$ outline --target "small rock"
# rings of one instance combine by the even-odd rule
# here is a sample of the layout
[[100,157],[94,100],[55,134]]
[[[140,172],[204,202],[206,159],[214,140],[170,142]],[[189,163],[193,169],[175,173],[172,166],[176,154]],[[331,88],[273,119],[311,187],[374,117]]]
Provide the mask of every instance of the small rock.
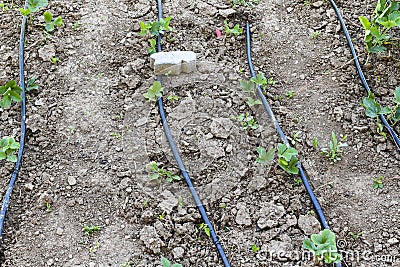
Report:
[[282,205],[278,205],[272,202],[271,202],[263,204],[265,205],[265,206],[261,208],[259,212],[257,214],[258,218],[257,225],[261,230],[266,229],[264,228],[270,229],[279,225],[279,219],[282,218],[285,213],[285,209]]
[[176,259],[183,258],[185,252],[183,248],[181,247],[176,247],[172,250],[173,254],[175,260]]
[[227,17],[231,15],[236,13],[236,10],[231,8],[227,8],[229,9],[223,9],[218,11],[220,15],[226,18]]
[[34,189],[34,185],[32,183],[28,183],[24,185],[26,191],[32,191]]
[[161,194],[164,199],[158,206],[161,210],[168,212],[166,213],[171,213],[174,207],[177,206],[178,202],[177,198],[169,191],[168,190],[164,190]]
[[148,249],[152,250],[156,254],[160,253],[161,249],[160,250],[161,246],[164,246],[164,242],[161,240],[156,231],[154,227],[150,226],[144,226],[144,227],[140,232],[140,240],[143,241],[145,247]]
[[304,232],[304,234],[308,236],[312,234],[319,233],[319,232],[321,229],[320,223],[315,217],[310,215],[306,216],[304,215],[300,215],[298,221],[298,225],[300,229]]
[[390,246],[395,245],[399,243],[399,240],[396,238],[392,238],[387,241],[387,242]]
[[288,13],[290,13],[294,10],[293,9],[292,7],[288,7],[287,10]]
[[225,139],[229,137],[231,128],[233,127],[233,124],[231,120],[226,118],[214,118],[210,126],[211,133],[216,137]]
[[71,186],[73,186],[77,184],[77,181],[75,177],[71,176],[69,176],[68,179],[68,184]]
[[252,224],[251,217],[249,213],[248,214],[248,209],[244,203],[238,203],[237,207],[238,209],[235,220],[237,224],[241,225],[245,225],[248,226]]
[[59,227],[58,227],[56,231],[56,234],[60,236],[63,234],[63,229]]
[[39,47],[38,53],[40,58],[44,61],[49,61],[54,57],[56,53],[54,44],[49,44],[51,45],[46,45],[40,48]]
[[323,5],[323,1],[317,1],[313,3],[312,2],[312,6],[316,8],[318,8],[322,6]]

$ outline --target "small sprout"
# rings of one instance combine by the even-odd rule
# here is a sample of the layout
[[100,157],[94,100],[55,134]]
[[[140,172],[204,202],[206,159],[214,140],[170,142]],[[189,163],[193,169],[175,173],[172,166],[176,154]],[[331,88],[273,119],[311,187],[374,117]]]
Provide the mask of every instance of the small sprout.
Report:
[[150,180],[156,180],[160,182],[162,181],[160,179],[164,177],[167,181],[171,183],[172,182],[175,180],[177,181],[181,180],[181,177],[178,175],[171,175],[173,174],[169,171],[159,167],[156,162],[153,161],[146,165],[147,170],[150,172],[149,176]]
[[59,16],[53,20],[53,15],[49,12],[47,11],[43,13],[44,20],[46,24],[45,27],[46,31],[51,32],[56,28],[54,27],[61,27],[63,23],[61,16]]
[[15,152],[19,149],[20,145],[13,137],[4,137],[4,138],[0,140],[0,160],[5,160],[11,162],[17,162],[17,157],[15,154]]
[[272,78],[274,77],[270,77],[269,79],[268,77],[267,84],[271,86],[272,86],[276,84],[276,81]]
[[251,130],[255,130],[259,128],[259,126],[253,116],[250,116],[248,112],[244,113],[243,113],[236,117],[235,120],[239,122],[243,129],[247,131]]
[[303,247],[308,250],[316,254],[315,255],[314,262],[316,265],[323,261],[326,263],[339,263],[341,259],[341,255],[338,252],[336,245],[336,235],[330,229],[326,229],[317,234],[312,234],[310,239],[306,238],[303,242]]
[[358,239],[361,235],[362,237],[362,232],[357,233],[356,231],[356,233],[350,232],[349,233],[354,239]]
[[61,61],[60,60],[60,59],[56,57],[52,57],[51,60],[52,63],[55,64]]
[[178,205],[183,208],[184,206],[183,199],[180,195],[178,198]]
[[270,149],[267,152],[265,148],[260,146],[260,147],[257,148],[258,157],[256,160],[257,163],[260,163],[265,165],[269,165],[273,162],[275,155],[275,150],[274,148]]
[[22,15],[27,16],[40,10],[48,5],[48,0],[28,0],[28,2],[27,9],[21,8],[18,9]]
[[36,85],[36,79],[37,78],[33,77],[31,79],[30,78],[26,84],[26,88],[24,89],[28,92],[32,91],[33,90],[38,90],[39,87],[37,83]]
[[256,252],[260,251],[260,247],[259,247],[255,244],[254,243],[251,247],[251,248],[254,253],[258,253]]
[[159,219],[162,220],[164,219],[166,211],[164,209],[162,213],[162,214],[159,215]]
[[207,224],[203,223],[202,222],[199,226],[199,229],[204,231],[207,236],[210,237],[210,229]]
[[256,77],[253,77],[249,80],[251,81],[255,84],[261,86],[261,87],[265,87],[267,84],[267,80],[263,73],[258,73]]
[[227,20],[224,21],[225,29],[225,36],[232,35],[230,34],[237,36],[241,34],[242,34],[243,30],[237,23],[233,28],[230,28],[227,21]]
[[20,102],[22,99],[20,95],[22,93],[22,89],[17,84],[14,80],[11,80],[4,85],[5,86],[0,86],[0,95],[1,97],[0,106],[3,110],[9,107],[13,101],[16,102]]
[[316,31],[312,33],[312,38],[317,39],[315,38],[319,38],[317,37],[322,33],[320,31]]
[[51,210],[51,205],[49,201],[46,201],[45,203],[47,211],[50,212]]
[[169,95],[167,98],[167,100],[174,102],[174,101],[178,101],[179,99],[179,97],[175,95]]
[[162,97],[163,92],[163,88],[160,82],[159,81],[155,81],[152,86],[148,89],[148,92],[143,95],[148,101],[152,101],[155,102],[160,97]]
[[303,140],[298,137],[300,136],[302,132],[300,131],[296,131],[298,132],[294,133],[293,138],[288,137],[288,138],[291,142],[292,145],[295,145],[297,143],[302,141]]
[[89,235],[97,231],[100,231],[101,229],[101,227],[100,226],[92,225],[92,224],[89,226],[85,224],[83,228],[83,229],[87,235]]
[[299,178],[298,178],[294,180],[294,184],[298,186],[302,184],[302,180]]
[[139,34],[139,35],[144,36],[148,34],[158,37],[160,34],[164,34],[165,31],[173,31],[173,28],[169,25],[172,18],[173,17],[168,17],[166,18],[161,18],[160,21],[147,22],[145,23],[141,21],[139,23],[141,30]]
[[295,91],[291,90],[290,90],[286,92],[286,96],[288,99],[292,99],[295,95]]
[[298,159],[296,156],[298,155],[298,151],[296,149],[289,147],[285,144],[280,143],[279,145],[278,143],[278,163],[281,168],[290,174],[297,174],[299,173],[299,169],[297,167]]
[[309,0],[305,0],[303,3],[306,7],[310,7],[311,6],[311,2]]
[[313,141],[313,145],[314,149],[317,149],[318,147],[318,141],[317,137],[314,137]]
[[171,265],[171,263],[167,258],[163,257],[161,257],[161,261],[162,267],[182,267],[182,265],[181,264],[175,263]]
[[156,47],[156,39],[151,38],[150,40],[149,38],[149,42],[150,46],[147,50],[150,55],[151,55],[157,52]]
[[373,182],[373,189],[382,189],[384,187],[383,182],[383,176],[378,177],[380,178],[372,178]]
[[348,146],[347,143],[343,143],[347,140],[347,135],[343,136],[340,141],[338,141],[334,132],[332,130],[332,139],[333,140],[329,141],[329,147],[327,148],[323,148],[321,149],[321,153],[326,155],[331,161],[331,164],[333,164],[340,160],[342,159],[340,158],[343,152],[344,151],[340,148]]

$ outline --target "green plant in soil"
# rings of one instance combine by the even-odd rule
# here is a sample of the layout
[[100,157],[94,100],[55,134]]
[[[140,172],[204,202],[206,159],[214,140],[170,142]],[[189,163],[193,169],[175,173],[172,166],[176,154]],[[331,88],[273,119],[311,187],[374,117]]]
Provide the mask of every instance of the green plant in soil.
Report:
[[247,131],[251,130],[255,130],[259,128],[259,126],[253,116],[249,115],[249,112],[245,112],[236,117],[235,120],[239,122],[243,129]]
[[288,137],[288,138],[293,146],[297,143],[301,142],[303,140],[298,136],[300,136],[302,132],[300,131],[296,131],[293,135],[293,137]]
[[160,180],[161,178],[165,178],[167,181],[171,183],[172,182],[175,180],[181,180],[181,177],[178,175],[174,175],[169,171],[159,167],[157,163],[153,161],[146,165],[147,170],[151,173],[149,175],[150,180],[157,180],[161,182]]
[[384,187],[383,182],[383,176],[378,177],[380,178],[372,178],[373,182],[373,189],[382,189]]
[[270,165],[273,163],[275,156],[275,150],[276,149],[272,148],[267,151],[263,146],[262,148],[261,146],[257,148],[258,157],[256,160],[257,163],[260,163],[264,165]]
[[0,5],[0,9],[3,11],[8,11],[10,8],[7,3],[1,2]]
[[313,145],[314,149],[317,149],[318,147],[318,141],[317,137],[314,137],[313,141]]
[[358,232],[357,234],[357,232],[353,233],[354,232],[349,232],[349,234],[354,238],[352,239],[357,239],[362,236],[362,232]]
[[93,233],[101,230],[101,227],[100,226],[92,225],[92,224],[89,226],[85,224],[83,228],[83,229],[87,235],[89,235]]
[[[284,170],[290,174],[298,174],[299,170],[297,167],[298,159],[297,157],[298,151],[294,148],[289,147],[285,144],[279,143],[278,146],[277,156],[278,158],[278,165]],[[275,149],[269,149],[267,152],[266,149],[262,147],[257,148],[258,157],[255,162],[266,165],[270,165],[273,161],[275,156]]]
[[21,14],[27,16],[40,10],[41,9],[45,8],[48,4],[48,0],[28,0],[28,4],[26,9],[24,8],[20,8],[19,10]]
[[162,267],[182,267],[182,265],[177,263],[171,264],[171,263],[167,258],[163,257],[162,256],[161,261]]
[[175,95],[169,95],[167,98],[167,100],[174,102],[179,100],[179,97]]
[[163,88],[160,82],[159,81],[155,81],[145,94],[143,96],[149,101],[156,102],[159,97],[162,97],[163,92]]
[[255,253],[257,253],[260,249],[260,247],[259,247],[255,244],[254,243],[251,247],[252,251]]
[[323,148],[321,149],[321,153],[327,156],[331,162],[331,164],[333,164],[340,160],[341,160],[341,156],[343,152],[342,148],[348,146],[347,143],[343,143],[347,140],[347,135],[344,136],[338,141],[336,136],[334,132],[332,131],[331,135],[333,140],[329,141],[329,147]]
[[46,31],[51,32],[56,28],[54,27],[61,27],[63,23],[61,16],[59,16],[53,20],[53,15],[49,12],[47,11],[43,13],[44,20],[46,24],[45,23],[45,27]]
[[261,105],[262,103],[261,101],[257,99],[258,100],[254,99],[254,98],[256,94],[255,90],[255,86],[254,82],[250,81],[242,80],[240,83],[240,84],[242,88],[243,92],[248,93],[250,96],[247,97],[247,101],[246,102],[249,107],[252,107],[256,105]]
[[308,250],[315,253],[314,262],[317,266],[318,264],[323,262],[328,263],[337,263],[341,261],[341,256],[338,252],[336,245],[336,235],[330,229],[326,229],[317,234],[312,234],[310,239],[306,238],[303,242],[303,247]]
[[14,80],[11,80],[1,87],[0,85],[0,95],[1,97],[0,106],[3,110],[9,107],[13,101],[16,102],[20,102],[22,99],[20,95],[22,93],[22,89],[17,84]]
[[387,50],[385,45],[390,44],[392,39],[390,31],[393,28],[400,26],[400,10],[399,12],[400,4],[398,1],[384,0],[378,0],[376,7],[372,15],[371,20],[364,16],[360,16],[359,19],[365,31],[365,36],[364,40],[366,44],[366,48],[368,53],[375,53]]
[[166,18],[161,18],[160,21],[142,22],[141,20],[139,23],[141,30],[139,34],[139,35],[144,36],[148,35],[151,36],[148,40],[150,44],[150,46],[148,49],[148,53],[151,54],[156,53],[156,38],[161,34],[163,34],[168,31],[173,31],[173,29],[170,25],[170,20],[171,22],[172,17],[168,17]]
[[18,142],[17,143],[13,137],[5,137],[1,140],[0,141],[0,160],[5,160],[11,162],[15,162],[17,161],[17,157],[15,154],[15,153],[19,148],[20,146]]
[[33,90],[38,90],[39,86],[38,85],[36,82],[36,78],[34,77],[33,77],[29,79],[26,84],[25,88],[26,92],[29,92]]
[[368,97],[363,99],[362,105],[366,110],[366,115],[371,118],[376,118],[377,120],[378,133],[382,133],[383,127],[378,121],[379,115],[388,115],[387,118],[393,127],[400,119],[400,87],[396,87],[394,92],[394,96],[393,101],[395,105],[392,107],[383,107],[378,103],[375,100],[374,94],[370,92]]
[[291,90],[290,90],[286,92],[286,96],[288,99],[292,99],[295,95],[295,91]]
[[199,229],[204,231],[205,234],[209,237],[210,237],[210,229],[207,224],[203,223],[202,222],[199,226]]
[[230,28],[228,24],[227,20],[224,20],[224,22],[225,30],[224,28],[225,33],[225,37],[230,35],[234,35],[237,36],[241,34],[242,34],[243,30],[238,24],[235,24],[233,28]]
[[242,6],[252,8],[254,8],[259,2],[259,0],[234,0],[232,1],[232,5],[233,7]]

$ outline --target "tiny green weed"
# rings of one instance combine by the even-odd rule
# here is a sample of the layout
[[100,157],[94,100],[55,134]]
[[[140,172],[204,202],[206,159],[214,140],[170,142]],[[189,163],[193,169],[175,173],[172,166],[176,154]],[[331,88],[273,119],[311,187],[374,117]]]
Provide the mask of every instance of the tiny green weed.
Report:
[[26,9],[22,8],[19,8],[20,13],[25,16],[31,15],[33,13],[37,12],[41,9],[45,8],[48,4],[48,0],[28,0],[28,4]]
[[170,22],[172,18],[173,17],[169,17],[165,18],[161,18],[160,21],[142,22],[141,20],[139,23],[141,30],[139,34],[139,35],[144,36],[148,34],[152,36],[158,37],[160,34],[164,34],[167,31],[173,31],[173,27],[170,27]]
[[163,211],[159,216],[158,218],[161,220],[163,220],[165,216],[166,212],[164,209]]
[[20,102],[22,99],[20,95],[22,92],[22,88],[17,85],[16,81],[12,80],[11,80],[1,87],[0,85],[0,95],[1,97],[0,106],[3,110],[9,107],[13,101],[16,102]]
[[209,238],[211,234],[210,232],[210,229],[207,224],[203,223],[202,222],[199,226],[199,229],[204,231],[205,235],[206,234]]
[[294,133],[293,136],[294,137],[288,137],[288,138],[293,146],[297,143],[299,143],[303,140],[300,137],[300,136],[302,132],[300,131],[298,131]]
[[52,63],[55,64],[61,61],[60,60],[60,59],[56,57],[52,57],[51,60]]
[[295,95],[295,91],[291,90],[290,90],[285,93],[287,94],[285,94],[288,99],[292,99]]
[[185,206],[183,202],[183,199],[180,195],[178,198],[178,205],[183,208]]
[[243,30],[238,24],[234,24],[236,25],[232,28],[229,27],[227,20],[224,21],[225,30],[224,28],[225,34],[225,36],[233,35],[237,36],[241,34],[242,34]]
[[255,130],[259,128],[259,126],[253,116],[249,115],[249,112],[245,112],[236,117],[235,120],[239,122],[243,129],[247,131],[251,130]]
[[384,187],[383,180],[383,176],[379,176],[379,178],[372,178],[373,182],[373,189],[382,189]]
[[162,178],[166,178],[167,181],[171,183],[172,182],[175,180],[177,181],[181,180],[181,177],[178,175],[171,175],[173,174],[169,171],[159,167],[157,163],[153,161],[153,162],[148,163],[146,167],[149,172],[150,172],[149,176],[150,180],[156,180],[160,182],[161,182],[160,179]]
[[294,184],[297,186],[300,186],[302,184],[302,180],[299,178],[294,180]]
[[3,11],[8,11],[10,8],[7,3],[1,2],[0,5],[0,9]]
[[167,97],[167,101],[168,100],[172,102],[178,101],[179,99],[179,97],[175,95],[170,95]]
[[318,141],[317,137],[314,137],[313,140],[313,145],[314,149],[317,149],[318,147]]
[[312,37],[313,39],[317,39],[321,34],[321,32],[320,31],[316,31],[312,33]]
[[11,162],[17,162],[17,157],[15,154],[15,152],[19,149],[20,145],[13,137],[4,137],[4,138],[0,140],[0,160],[5,160]]
[[311,252],[315,253],[314,263],[317,265],[323,261],[326,263],[337,263],[341,261],[341,256],[338,252],[336,245],[336,235],[330,229],[326,229],[317,234],[312,234],[310,239],[306,238],[303,242],[303,247]]
[[29,79],[26,84],[25,89],[28,93],[29,92],[33,90],[38,90],[39,87],[37,83],[36,84],[36,79],[37,78],[33,77]]
[[357,234],[357,232],[353,233],[354,232],[349,232],[349,233],[352,237],[353,239],[357,239],[362,236],[363,233],[362,232],[358,232]]
[[92,225],[92,224],[89,226],[85,224],[83,228],[83,229],[87,235],[89,235],[95,232],[101,231],[101,227],[100,226]]
[[260,251],[260,246],[259,248],[256,244],[252,244],[251,246],[251,250],[255,253],[258,253],[256,252]]
[[149,101],[156,102],[159,97],[162,97],[163,91],[164,90],[160,82],[159,81],[155,81],[145,94],[143,96]]
[[345,142],[347,139],[347,135],[344,136],[338,141],[336,136],[334,132],[332,131],[331,135],[333,140],[329,141],[329,147],[323,148],[321,149],[321,153],[327,156],[331,162],[331,164],[333,164],[340,160],[341,160],[341,156],[343,152],[342,148],[348,146]]
[[171,263],[167,258],[163,257],[162,256],[161,261],[162,267],[182,267],[182,265],[177,263],[171,264]]
[[44,21],[46,23],[45,26],[46,31],[50,32],[54,31],[55,27],[61,27],[63,23],[61,16],[59,16],[53,20],[53,15],[49,12],[47,11],[43,13]]

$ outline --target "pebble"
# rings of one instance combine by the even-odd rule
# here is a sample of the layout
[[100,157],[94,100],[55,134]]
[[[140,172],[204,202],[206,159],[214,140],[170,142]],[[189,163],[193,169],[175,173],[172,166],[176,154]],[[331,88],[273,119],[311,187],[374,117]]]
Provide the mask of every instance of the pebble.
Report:
[[387,241],[387,242],[391,247],[391,245],[395,245],[399,243],[399,240],[396,238],[392,238]]
[[71,186],[73,186],[77,184],[77,181],[75,177],[71,176],[69,176],[68,179],[68,184]]
[[178,247],[174,248],[172,252],[173,252],[174,258],[174,259],[183,258],[185,252],[183,248],[181,247]]
[[323,5],[323,1],[317,1],[313,3],[312,2],[312,6],[316,8],[318,8],[322,6]]
[[63,229],[59,227],[58,227],[56,231],[56,234],[61,236],[63,233]]
[[319,221],[313,216],[309,215],[300,215],[298,221],[298,225],[300,229],[305,233],[303,234],[310,235],[316,233],[320,233],[318,232],[322,229],[321,228]]

